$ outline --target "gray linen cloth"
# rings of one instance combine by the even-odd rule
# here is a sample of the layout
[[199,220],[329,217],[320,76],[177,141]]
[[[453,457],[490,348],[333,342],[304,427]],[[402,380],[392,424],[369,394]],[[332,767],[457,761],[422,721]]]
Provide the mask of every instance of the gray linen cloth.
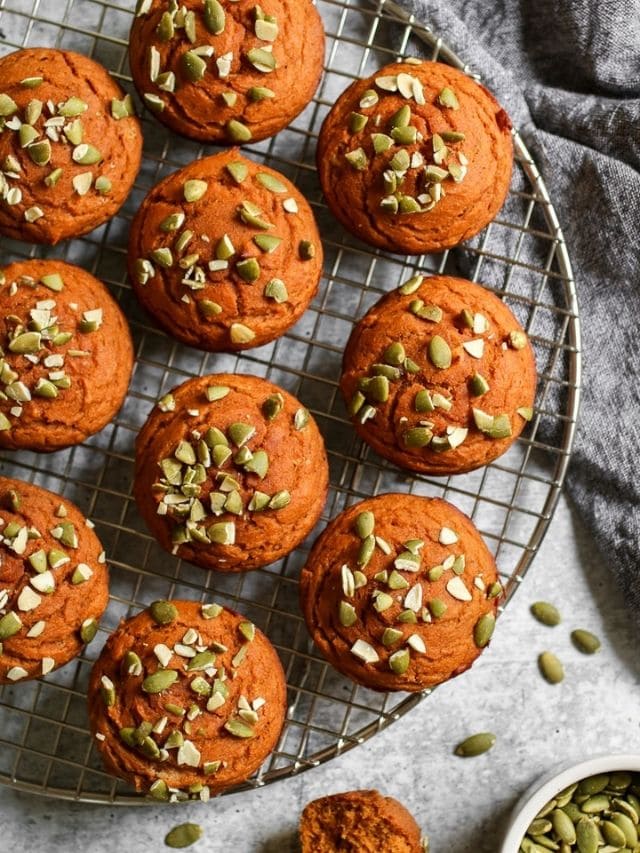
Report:
[[638,358],[640,305],[640,0],[395,0],[438,34],[480,75],[503,104],[519,128],[550,189],[568,245],[577,284],[583,330],[584,362],[583,398],[576,448],[568,479],[569,492],[600,547],[602,556],[621,586],[636,624],[640,626],[640,574],[637,567],[640,533],[640,362]]

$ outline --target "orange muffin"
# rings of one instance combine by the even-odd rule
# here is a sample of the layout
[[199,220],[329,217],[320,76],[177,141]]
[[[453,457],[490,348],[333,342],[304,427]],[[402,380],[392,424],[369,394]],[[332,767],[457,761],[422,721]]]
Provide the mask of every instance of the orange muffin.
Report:
[[127,322],[119,307],[103,284],[81,268],[55,260],[34,260],[14,263],[0,270],[0,448],[52,451],[79,443],[103,428],[117,413],[126,395],[133,366],[133,347]]
[[304,809],[300,823],[300,839],[303,853],[338,853],[343,850],[358,853],[424,853],[425,847],[422,842],[420,830],[413,816],[400,802],[390,797],[385,797],[375,790],[357,790],[324,797],[311,802]]
[[320,16],[310,0],[263,0],[259,5],[251,0],[183,0],[179,4],[160,0],[142,0],[138,6],[130,37],[130,63],[135,83],[148,108],[173,131],[203,142],[229,144],[260,140],[273,135],[288,126],[312,99],[322,72],[324,53],[324,31]]
[[458,474],[483,466],[505,453],[532,417],[536,386],[535,357],[527,336],[511,311],[502,301],[481,286],[462,279],[440,276],[427,277],[417,276],[381,299],[354,328],[344,355],[341,389],[357,432],[376,452],[405,469],[436,475]]
[[110,637],[92,670],[88,693],[89,722],[106,769],[157,799],[174,801],[193,797],[202,799],[243,782],[257,770],[278,742],[286,711],[286,682],[277,653],[265,635],[239,614],[212,603],[203,605],[189,601],[157,601],[144,611],[124,621]]
[[312,211],[301,193],[280,173],[249,160],[233,150],[196,161],[165,179],[149,192],[132,225],[129,254],[129,271],[139,301],[168,333],[184,343],[212,351],[234,351],[259,346],[277,338],[299,319],[316,293],[322,270],[322,246]]
[[162,399],[149,417],[137,439],[134,493],[140,512],[161,546],[182,558],[207,569],[230,572],[252,569],[274,562],[289,553],[314,529],[324,507],[328,486],[328,465],[322,436],[309,412],[291,395],[266,380],[246,375],[219,374],[190,380]]
[[0,477],[0,685],[43,676],[72,660],[96,635],[99,621],[108,601],[108,573],[103,549],[90,524],[75,505],[58,495],[26,482]]
[[464,73],[438,62],[409,61],[386,66],[369,78],[353,83],[336,102],[322,126],[317,151],[317,163],[323,190],[329,208],[345,227],[366,243],[392,252],[418,254],[442,251],[476,234],[492,220],[505,202],[514,162],[510,119],[490,93]]
[[0,132],[0,186],[0,234],[19,240],[50,244],[87,233],[112,218],[123,204],[132,187],[140,166],[142,147],[142,136],[131,97],[126,95],[101,65],[77,53],[52,49],[30,48],[17,51],[0,59]]
[[350,507],[333,520],[315,543],[301,575],[300,590],[301,605],[310,633],[319,650],[335,668],[363,686],[380,691],[420,691],[434,686],[470,668],[493,634],[498,599],[502,593],[494,560],[470,519],[446,501],[399,494],[385,494]]

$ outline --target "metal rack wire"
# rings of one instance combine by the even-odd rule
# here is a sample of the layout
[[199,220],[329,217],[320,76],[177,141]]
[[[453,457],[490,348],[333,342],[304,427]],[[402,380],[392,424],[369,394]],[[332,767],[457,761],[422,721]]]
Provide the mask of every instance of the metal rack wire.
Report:
[[[149,115],[144,115],[145,159],[134,191],[119,216],[87,237],[48,251],[4,239],[0,248],[0,263],[16,257],[53,256],[83,265],[108,284],[131,321],[138,357],[128,398],[117,420],[84,445],[51,455],[5,454],[0,470],[65,494],[91,517],[108,553],[111,570],[111,601],[97,638],[81,657],[42,680],[0,688],[0,782],[39,794],[83,801],[138,804],[148,802],[104,772],[87,730],[86,687],[91,665],[108,633],[124,618],[158,597],[212,598],[242,610],[269,635],[281,655],[289,683],[289,716],[278,748],[245,787],[257,787],[317,765],[357,745],[407,712],[427,695],[379,695],[348,682],[325,663],[311,645],[297,605],[297,577],[310,543],[271,567],[237,577],[208,574],[161,551],[139,520],[131,495],[133,438],[158,396],[190,376],[220,371],[244,371],[269,378],[295,393],[314,413],[327,440],[332,478],[323,524],[348,504],[369,495],[391,490],[446,497],[470,515],[495,553],[509,601],[533,559],[555,509],[573,444],[580,385],[580,330],[575,290],[567,249],[549,194],[521,138],[514,134],[518,165],[508,200],[496,221],[460,251],[410,259],[374,252],[342,231],[326,212],[313,166],[315,143],[322,120],[337,96],[352,80],[404,55],[420,52],[470,71],[438,36],[404,15],[389,0],[316,0],[327,30],[327,70],[315,99],[292,126],[272,140],[246,147],[249,154],[285,172],[311,200],[323,234],[326,256],[325,273],[314,304],[291,332],[278,341],[240,356],[206,354],[180,346],[153,327],[137,305],[126,279],[125,256],[130,219],[145,193],[158,179],[209,150],[165,132]],[[508,453],[487,468],[451,479],[408,476],[384,462],[359,441],[348,423],[337,387],[342,351],[353,324],[375,300],[418,270],[425,272],[456,270],[495,289],[518,315],[535,345],[540,377],[535,416],[527,431]],[[103,63],[128,89],[127,40],[135,0],[0,0],[0,55],[23,46],[47,45],[77,50]]]

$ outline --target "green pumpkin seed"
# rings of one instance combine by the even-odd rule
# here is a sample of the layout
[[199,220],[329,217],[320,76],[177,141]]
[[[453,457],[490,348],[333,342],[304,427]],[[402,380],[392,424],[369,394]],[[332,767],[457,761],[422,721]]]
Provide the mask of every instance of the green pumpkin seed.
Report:
[[252,87],[248,90],[247,94],[250,100],[254,102],[259,102],[266,99],[273,99],[276,95],[274,91],[267,87],[258,86],[256,87]]
[[564,669],[562,664],[558,657],[551,652],[545,651],[539,655],[538,662],[539,668],[542,675],[548,683],[555,685],[563,681],[564,677]]
[[[174,621],[178,615],[178,611],[174,604],[168,601],[159,600],[152,603],[149,608],[150,615],[157,624],[162,625],[167,625]],[[195,456],[193,461],[195,462]]]
[[363,511],[358,514],[355,523],[355,528],[358,535],[362,540],[366,539],[373,534],[375,526],[375,519],[374,514],[370,511]]
[[495,626],[495,616],[491,613],[483,615],[477,622],[474,629],[474,642],[478,648],[485,648],[488,644],[494,632]]
[[429,357],[433,365],[439,369],[446,369],[450,367],[452,362],[452,355],[451,350],[447,342],[440,335],[434,335],[429,342],[428,351]]
[[198,824],[192,823],[184,823],[173,828],[165,837],[165,845],[171,848],[178,849],[188,847],[197,842],[203,836],[203,829]]
[[462,757],[475,757],[485,753],[493,747],[496,741],[496,737],[493,733],[484,732],[472,735],[457,745],[455,749],[455,755]]
[[555,808],[551,814],[551,821],[553,829],[561,841],[570,844],[574,844],[576,840],[576,833],[574,823],[567,814],[560,808]]
[[364,567],[368,564],[374,552],[376,543],[374,535],[368,535],[362,542],[359,551],[357,560],[358,566]]
[[354,607],[349,602],[341,601],[339,605],[339,622],[345,627],[351,627],[357,620],[357,613]]
[[610,805],[609,797],[604,794],[597,794],[589,797],[586,801],[581,804],[582,811],[586,814],[597,814],[608,809]]
[[22,626],[21,618],[15,612],[10,611],[0,619],[0,641],[8,639],[18,633]]
[[425,427],[416,427],[408,430],[403,433],[403,440],[405,445],[410,448],[419,449],[428,446],[432,440],[433,434],[431,430]]
[[193,179],[185,182],[183,190],[185,201],[190,203],[198,201],[203,198],[209,188],[207,182],[201,180]]
[[625,846],[626,842],[625,833],[613,822],[605,820],[600,825],[601,832],[607,844],[611,845],[619,849]]
[[576,629],[571,634],[571,639],[578,650],[584,654],[594,654],[601,648],[601,642],[596,635],[584,629]]
[[252,727],[240,720],[230,720],[224,725],[224,729],[226,730],[235,737],[248,739],[254,737],[255,733]]
[[616,812],[611,815],[610,820],[624,833],[627,846],[633,848],[637,845],[639,840],[638,835],[638,831],[632,820],[625,814]]
[[178,672],[175,670],[158,670],[154,673],[146,677],[143,681],[141,686],[143,691],[150,694],[157,694],[167,689],[175,683],[178,677]]
[[536,818],[531,823],[527,831],[529,835],[538,836],[547,834],[552,828],[552,822],[544,818]]
[[98,629],[98,624],[96,620],[91,618],[84,621],[81,626],[80,633],[81,638],[84,644],[89,644],[96,636]]
[[248,174],[248,168],[245,163],[237,162],[226,164],[226,169],[237,184],[243,183]]
[[388,660],[389,668],[397,675],[404,675],[408,670],[410,663],[410,654],[408,649],[403,649],[391,654]]
[[577,791],[579,795],[591,796],[600,793],[606,789],[609,783],[609,774],[603,774],[594,775],[580,781]]
[[272,174],[259,172],[256,176],[256,181],[271,192],[278,194],[288,193],[288,190],[284,183]]
[[580,853],[597,853],[599,846],[599,834],[596,824],[588,818],[584,817],[579,820],[576,826],[576,834],[577,848]]
[[450,87],[445,87],[440,92],[438,96],[438,103],[442,106],[455,110],[459,109],[459,103],[455,93]]
[[561,621],[561,617],[560,613],[554,605],[544,601],[538,601],[531,605],[530,610],[536,620],[545,625],[550,627],[557,626]]
[[207,30],[214,35],[219,35],[224,31],[225,27],[226,17],[224,9],[218,0],[205,0],[204,5],[204,20]]
[[259,279],[261,272],[260,264],[256,258],[250,257],[237,262],[235,268],[239,276],[247,283],[251,284]]

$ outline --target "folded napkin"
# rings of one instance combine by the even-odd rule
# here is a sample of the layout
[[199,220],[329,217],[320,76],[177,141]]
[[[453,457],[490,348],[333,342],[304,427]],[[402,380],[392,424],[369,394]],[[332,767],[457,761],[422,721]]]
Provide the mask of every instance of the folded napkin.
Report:
[[582,404],[576,446],[568,477],[569,492],[600,547],[603,558],[623,590],[632,617],[640,628],[640,591],[638,557],[640,527],[640,263],[640,0],[468,0],[396,0],[397,4],[443,38],[498,97],[517,125],[546,181],[568,245],[577,286],[583,330],[584,371]]

